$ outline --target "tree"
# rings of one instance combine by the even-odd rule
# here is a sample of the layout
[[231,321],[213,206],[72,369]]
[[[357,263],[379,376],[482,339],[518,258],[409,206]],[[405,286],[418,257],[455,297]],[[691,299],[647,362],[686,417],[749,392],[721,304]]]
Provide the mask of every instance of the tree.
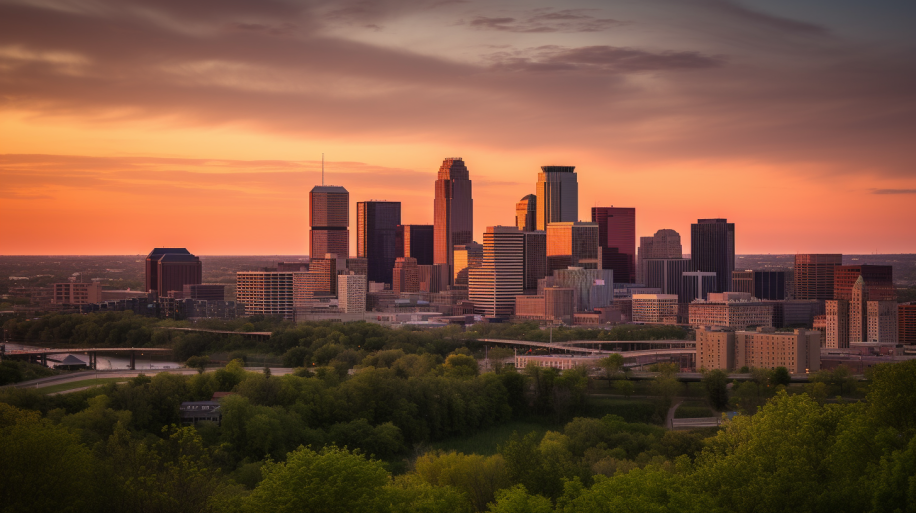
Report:
[[605,370],[607,379],[611,380],[615,378],[617,374],[624,365],[624,357],[618,353],[614,353],[604,358],[599,359],[597,364]]
[[773,372],[770,377],[770,383],[774,386],[788,386],[791,382],[791,376],[787,368],[783,366],[778,366]]
[[462,354],[452,354],[447,357],[444,364],[445,374],[452,377],[466,378],[478,375],[478,366],[476,360],[470,356]]
[[856,391],[857,382],[849,367],[844,364],[840,364],[834,370],[821,370],[814,374],[809,380],[813,383],[824,383],[828,388],[831,394],[842,395]]
[[206,366],[210,360],[208,356],[191,356],[186,362],[186,366],[189,368],[194,368],[198,370],[198,373],[204,373]]
[[663,421],[673,403],[673,398],[679,394],[682,388],[681,383],[671,374],[667,375],[661,374],[653,379],[650,384],[650,390],[658,399],[658,414]]
[[415,475],[424,482],[436,486],[450,486],[464,493],[476,511],[483,511],[489,503],[494,501],[499,490],[511,485],[505,459],[499,454],[488,457],[475,454],[470,455],[454,452],[440,452],[424,454],[415,461]]
[[704,373],[702,382],[711,406],[718,411],[724,411],[728,406],[729,402],[727,386],[728,382],[728,378],[726,372],[720,369],[715,369]]
[[871,381],[867,398],[870,415],[876,422],[912,436],[916,431],[916,373],[916,360],[910,360],[903,362],[876,365],[872,369],[870,375]]
[[770,378],[773,372],[769,369],[755,367],[750,370],[751,377],[750,378],[750,382],[756,386],[758,396],[764,396],[764,390],[770,381]]
[[514,356],[515,351],[511,349],[502,347],[494,347],[489,349],[488,356],[492,363],[494,369],[496,373],[500,373],[504,366],[504,361]]
[[496,502],[489,505],[488,511],[492,513],[551,513],[554,511],[553,506],[550,500],[542,496],[529,494],[523,485],[516,486],[502,490],[498,493]]
[[613,383],[614,390],[628,398],[635,392],[635,385],[632,381],[628,380],[618,380]]

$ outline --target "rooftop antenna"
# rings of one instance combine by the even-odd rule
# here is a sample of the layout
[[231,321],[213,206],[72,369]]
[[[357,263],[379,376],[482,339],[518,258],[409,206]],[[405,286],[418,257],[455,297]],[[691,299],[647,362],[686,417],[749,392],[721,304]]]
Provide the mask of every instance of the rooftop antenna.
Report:
[[324,153],[322,153],[322,186],[324,186]]

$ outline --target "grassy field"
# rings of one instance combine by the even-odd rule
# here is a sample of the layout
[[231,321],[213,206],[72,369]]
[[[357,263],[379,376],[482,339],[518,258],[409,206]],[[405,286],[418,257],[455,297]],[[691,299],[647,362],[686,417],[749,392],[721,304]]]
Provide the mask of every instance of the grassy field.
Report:
[[521,436],[535,431],[539,437],[551,428],[547,424],[518,420],[484,430],[467,437],[455,438],[431,444],[429,450],[455,451],[470,454],[492,455],[496,453],[499,445],[503,444],[511,437],[512,433],[517,431]]
[[118,377],[111,378],[100,378],[76,381],[54,385],[36,389],[41,392],[47,394],[67,391],[79,388],[104,385],[109,383],[126,382],[130,378]]
[[613,397],[591,396],[588,400],[588,416],[599,418],[609,414],[620,416],[627,422],[648,423],[652,423],[659,420],[654,418],[656,412],[656,404],[653,399],[645,398],[632,398],[628,399]]

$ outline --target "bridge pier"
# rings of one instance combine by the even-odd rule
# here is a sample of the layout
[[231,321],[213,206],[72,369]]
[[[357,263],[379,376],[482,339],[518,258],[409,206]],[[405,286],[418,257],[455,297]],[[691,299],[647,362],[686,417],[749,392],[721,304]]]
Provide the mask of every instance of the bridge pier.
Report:
[[130,358],[129,369],[131,370],[135,370],[135,351],[130,351]]
[[90,352],[88,353],[89,359],[89,367],[94,370],[98,369],[97,368],[97,353],[95,352]]
[[47,363],[47,355],[46,353],[42,353],[40,356],[40,364],[46,367],[48,366]]

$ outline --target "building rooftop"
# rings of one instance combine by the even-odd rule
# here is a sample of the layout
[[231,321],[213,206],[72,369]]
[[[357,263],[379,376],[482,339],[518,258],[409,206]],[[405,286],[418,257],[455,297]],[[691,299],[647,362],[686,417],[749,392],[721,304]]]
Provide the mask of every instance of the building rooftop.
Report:
[[541,166],[542,172],[552,172],[573,173],[575,169],[575,166],[559,166],[552,165],[548,166]]
[[343,186],[327,185],[315,185],[311,191],[311,193],[339,193],[348,194],[348,192]]

